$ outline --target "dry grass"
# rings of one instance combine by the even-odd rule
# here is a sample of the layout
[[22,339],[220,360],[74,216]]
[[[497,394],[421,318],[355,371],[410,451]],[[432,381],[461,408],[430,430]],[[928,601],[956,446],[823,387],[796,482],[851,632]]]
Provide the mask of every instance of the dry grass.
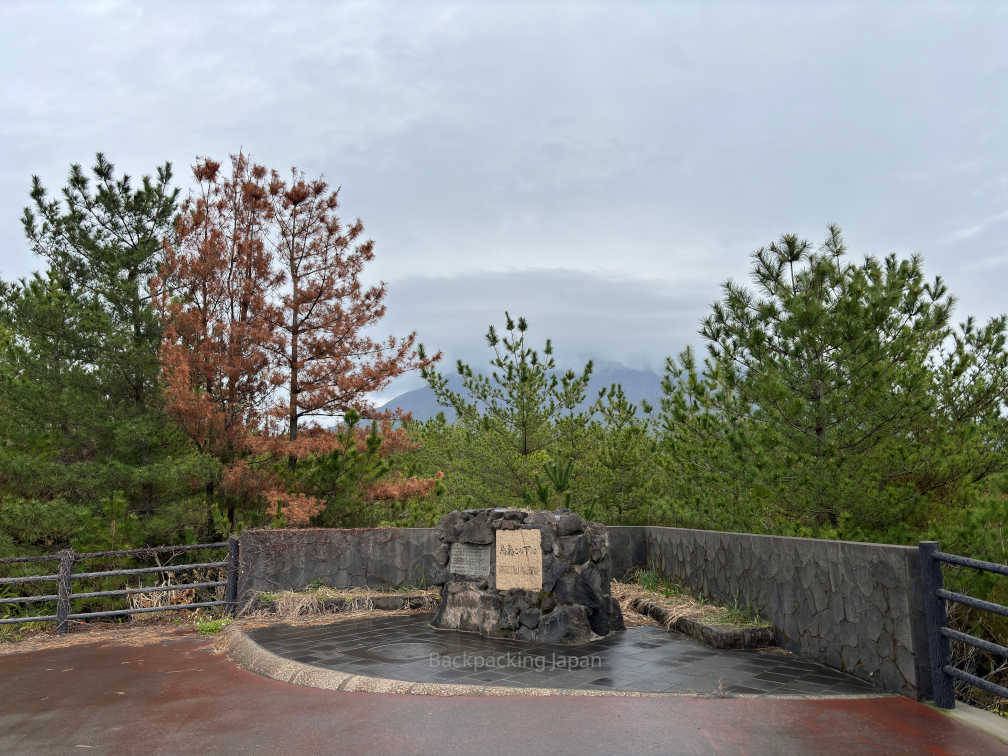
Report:
[[285,591],[278,594],[276,600],[276,613],[281,619],[290,620],[303,616],[317,615],[322,613],[322,604],[316,594]]
[[[676,621],[684,616],[707,624],[740,624],[728,620],[729,609],[711,604],[702,604],[686,594],[670,594],[649,590],[636,583],[625,583],[613,580],[611,584],[612,596],[619,602],[625,621],[630,617],[644,617],[629,606],[633,600],[640,597],[660,606],[667,610],[667,618],[664,624],[666,630],[670,630]],[[660,624],[651,619],[650,624]],[[632,626],[627,622],[627,627]]]
[[424,600],[421,609],[433,611],[441,594],[439,589],[396,591],[383,592],[365,588],[338,589],[326,587],[322,587],[315,594],[321,599],[343,599],[346,603],[346,611],[366,611],[374,609],[372,599],[389,597],[393,598],[402,597],[405,601],[407,597],[421,596]]
[[[125,597],[129,608],[138,609],[169,608],[174,606],[210,600],[224,600],[224,588],[219,586],[210,590],[208,596],[201,593],[198,597],[197,589],[183,588],[176,590],[161,590],[131,594]],[[206,570],[192,570],[190,582],[199,583],[226,580],[226,571],[222,569],[208,569]],[[163,616],[159,611],[149,613],[132,615],[131,622],[159,622]],[[174,585],[177,578],[169,573],[164,581],[157,584],[158,589]],[[142,586],[139,580],[137,587]],[[199,589],[205,593],[207,589]]]
[[[285,591],[268,594],[273,600],[274,609],[256,608],[256,598],[252,598],[238,614],[239,618],[269,617],[273,621],[279,619],[288,622],[308,617],[322,616],[330,618],[337,615],[343,617],[348,615],[365,616],[376,611],[386,614],[394,614],[398,610],[375,610],[374,600],[380,598],[402,599],[402,610],[414,613],[432,612],[436,607],[439,592],[435,590],[418,590],[407,592],[396,591],[384,592],[363,588],[339,589],[322,587],[313,591]],[[410,598],[422,598],[420,606],[411,608],[409,604]],[[338,606],[333,607],[334,599]]]
[[634,584],[623,583],[616,580],[611,580],[611,595],[619,604],[626,628],[641,626],[656,626],[660,625],[652,618],[638,612],[629,605],[632,599],[641,594],[637,592],[641,587]]
[[347,611],[336,613],[323,613],[285,618],[279,618],[275,615],[259,614],[245,616],[235,619],[231,624],[243,629],[257,628],[277,624],[279,619],[285,624],[300,627],[305,627],[321,625],[367,618],[397,616],[410,616],[430,613],[423,609],[406,609],[398,610]]
[[[180,614],[179,610],[171,610],[171,606],[192,603],[196,602],[196,592],[193,588],[173,591],[161,591],[148,593],[132,594],[127,597],[130,608],[138,609],[143,608],[157,608],[164,607],[167,612],[149,612],[131,615],[131,623],[146,624],[163,622],[166,617]],[[183,609],[181,613],[186,613]]]

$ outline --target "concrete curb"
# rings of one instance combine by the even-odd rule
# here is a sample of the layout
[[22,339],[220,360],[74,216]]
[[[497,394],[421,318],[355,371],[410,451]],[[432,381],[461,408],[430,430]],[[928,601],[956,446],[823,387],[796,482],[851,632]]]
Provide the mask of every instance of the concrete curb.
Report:
[[750,627],[737,627],[710,625],[685,617],[672,618],[666,608],[643,597],[636,597],[631,602],[631,607],[636,611],[653,619],[666,628],[671,628],[683,633],[706,645],[719,649],[748,649],[775,645],[775,629],[770,624]]
[[359,675],[318,667],[284,658],[262,647],[238,627],[232,625],[224,629],[219,647],[233,661],[248,671],[276,680],[300,686],[345,692],[385,693],[450,697],[457,696],[607,696],[661,698],[683,697],[698,698],[767,698],[803,700],[892,698],[900,695],[888,693],[854,694],[824,696],[804,695],[727,694],[691,692],[650,692],[547,688],[526,688],[439,683],[424,683]]
[[922,701],[926,706],[973,728],[979,730],[1008,744],[1008,719],[988,711],[956,700],[954,709],[945,709],[935,706],[931,701]]

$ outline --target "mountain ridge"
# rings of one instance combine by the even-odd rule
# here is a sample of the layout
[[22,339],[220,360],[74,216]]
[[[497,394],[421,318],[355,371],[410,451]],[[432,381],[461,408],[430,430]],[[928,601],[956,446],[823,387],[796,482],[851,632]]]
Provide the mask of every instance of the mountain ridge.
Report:
[[[615,383],[621,385],[629,401],[638,405],[644,400],[657,407],[662,396],[661,377],[652,370],[631,368],[621,363],[610,361],[597,361],[589,382],[585,401],[581,406],[582,410],[595,401],[601,389],[608,388]],[[442,411],[449,423],[455,419],[456,414],[453,408],[438,405],[432,389],[428,385],[397,395],[378,407],[379,411],[398,408],[411,413],[416,420],[423,421],[432,418]],[[447,377],[449,388],[458,392],[462,387],[462,379],[456,372]],[[559,368],[554,372],[559,376],[566,370]],[[574,369],[576,374],[580,374],[580,370]]]

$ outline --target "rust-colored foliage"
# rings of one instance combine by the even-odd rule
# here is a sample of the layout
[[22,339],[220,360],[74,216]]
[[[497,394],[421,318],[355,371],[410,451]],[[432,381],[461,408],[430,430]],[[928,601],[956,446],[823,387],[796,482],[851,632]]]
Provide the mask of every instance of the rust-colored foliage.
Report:
[[[198,191],[183,203],[172,243],[165,243],[165,261],[151,287],[166,327],[161,353],[166,409],[201,449],[219,457],[228,466],[219,493],[244,505],[264,500],[290,524],[306,524],[325,504],[301,493],[283,490],[278,481],[241,461],[249,453],[290,460],[330,452],[341,444],[336,433],[313,424],[304,427],[305,418],[340,415],[350,408],[381,423],[382,457],[414,447],[395,424],[402,416],[377,413],[365,394],[384,388],[394,376],[434,363],[441,355],[420,359],[414,349],[416,334],[377,342],[361,333],[384,315],[385,284],[364,289],[358,279],[365,263],[373,259],[373,240],[360,241],[364,226],[359,219],[345,227],[337,214],[339,189],[331,191],[323,179],[309,181],[294,168],[290,183],[240,153],[231,157],[231,176],[222,176],[221,164],[204,157],[192,168]],[[366,500],[407,498],[429,494],[437,482],[399,477],[371,489],[381,495]],[[367,432],[361,428],[355,435],[359,449],[365,449]]]
[[386,480],[380,481],[369,487],[365,493],[365,500],[370,501],[402,501],[426,496],[433,492],[438,482],[444,478],[443,472],[438,471],[434,478],[405,477],[402,473],[395,473]]
[[167,409],[201,448],[228,461],[245,451],[250,431],[259,429],[272,388],[269,380],[271,325],[277,314],[270,295],[284,278],[274,267],[266,236],[272,209],[266,199],[265,172],[260,166],[250,166],[245,155],[232,156],[232,177],[221,178],[219,163],[205,158],[192,168],[199,192],[184,202],[177,220],[175,244],[165,244],[165,260],[154,286],[155,298],[166,321],[161,353]]
[[321,512],[325,506],[324,502],[314,497],[299,492],[270,491],[267,495],[270,501],[270,505],[267,511],[271,516],[281,515],[288,526],[293,527],[304,527],[310,524],[311,519]]
[[276,476],[264,469],[250,465],[246,459],[239,459],[227,467],[218,488],[219,493],[223,496],[242,502],[253,503],[261,499],[268,498],[268,493],[279,488],[280,484]]
[[227,467],[217,491],[234,505],[245,508],[265,505],[266,514],[275,517],[280,515],[289,526],[300,527],[308,525],[311,519],[323,509],[324,501],[302,493],[287,491],[279,477],[267,469],[250,465],[246,459],[240,459]]
[[[249,439],[249,448],[256,453],[266,453],[278,457],[292,457],[299,459],[314,454],[322,455],[344,447],[337,433],[330,429],[314,424],[300,427],[296,440],[291,441],[287,435],[272,434],[257,436]],[[409,439],[403,426],[395,427],[396,422],[412,417],[409,413],[403,413],[398,410],[394,413],[378,414],[375,418],[382,441],[378,454],[383,458],[419,448],[418,443]],[[370,428],[356,427],[354,432],[357,449],[362,453],[366,450]]]
[[306,181],[302,173],[293,168],[289,185],[273,170],[267,192],[272,214],[277,260],[285,275],[284,291],[279,302],[279,317],[273,323],[273,339],[270,344],[277,369],[273,379],[285,389],[286,401],[273,407],[273,415],[286,420],[289,441],[297,441],[301,418],[338,415],[351,407],[367,418],[375,412],[365,394],[384,388],[390,380],[408,370],[426,367],[440,358],[440,354],[421,360],[414,349],[415,331],[401,340],[393,336],[379,343],[361,333],[384,315],[385,284],[363,289],[358,278],[365,264],[374,258],[373,240],[360,241],[364,226],[359,218],[345,227],[337,214],[339,188],[332,191],[323,179]]

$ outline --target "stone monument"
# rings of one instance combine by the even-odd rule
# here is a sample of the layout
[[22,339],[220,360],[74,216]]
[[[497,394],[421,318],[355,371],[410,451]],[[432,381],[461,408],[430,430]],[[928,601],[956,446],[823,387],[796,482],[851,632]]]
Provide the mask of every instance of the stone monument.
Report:
[[603,524],[589,523],[575,513],[566,510],[536,511],[509,509],[476,509],[450,512],[434,528],[440,542],[434,560],[444,568],[440,606],[432,624],[439,628],[476,632],[486,636],[555,643],[583,643],[625,628],[618,603],[611,597],[607,530]]

